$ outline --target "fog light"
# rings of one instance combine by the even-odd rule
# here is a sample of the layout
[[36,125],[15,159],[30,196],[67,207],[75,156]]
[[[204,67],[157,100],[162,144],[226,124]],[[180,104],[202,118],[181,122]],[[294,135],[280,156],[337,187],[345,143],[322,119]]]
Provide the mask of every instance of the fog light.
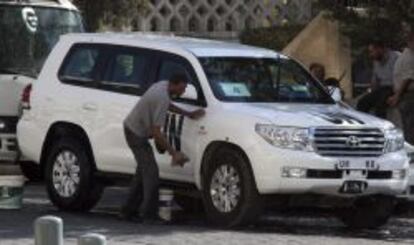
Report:
[[407,174],[407,170],[403,169],[401,170],[393,170],[393,179],[405,179]]
[[287,178],[306,178],[307,174],[307,169],[303,168],[293,167],[283,167],[282,170],[282,177]]

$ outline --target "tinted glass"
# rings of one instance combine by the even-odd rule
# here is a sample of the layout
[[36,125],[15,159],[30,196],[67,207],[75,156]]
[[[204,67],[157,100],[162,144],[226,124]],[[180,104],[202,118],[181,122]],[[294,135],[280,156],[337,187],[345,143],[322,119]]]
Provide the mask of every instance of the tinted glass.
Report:
[[83,28],[81,18],[78,12],[62,9],[55,8],[33,7],[0,5],[0,73],[17,73],[36,77],[40,71],[45,60],[56,43],[59,39],[60,35],[75,32],[84,32]]
[[106,80],[112,83],[117,83],[123,85],[133,86],[138,88],[143,86],[145,82],[144,79],[145,73],[148,63],[150,60],[147,56],[143,54],[122,52],[122,53],[116,53],[111,62],[110,69],[111,72]]
[[82,47],[77,47],[71,51],[59,77],[63,80],[89,81],[94,81],[94,76],[93,72],[98,60],[99,50],[98,48]]
[[244,102],[256,102],[267,103],[280,102],[303,103],[334,103],[332,99],[318,82],[314,80],[310,74],[297,63],[289,58],[272,59],[268,58],[250,58],[212,57],[210,58],[200,58],[201,63],[208,78],[211,87],[215,95],[218,99],[223,101]]

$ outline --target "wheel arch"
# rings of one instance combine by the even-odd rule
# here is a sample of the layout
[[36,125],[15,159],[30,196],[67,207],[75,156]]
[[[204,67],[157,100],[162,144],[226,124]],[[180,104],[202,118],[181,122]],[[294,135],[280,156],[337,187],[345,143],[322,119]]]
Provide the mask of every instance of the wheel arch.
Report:
[[200,180],[200,186],[202,190],[203,188],[204,178],[206,169],[208,165],[208,163],[214,153],[215,152],[219,149],[225,147],[238,151],[246,161],[249,168],[253,176],[253,180],[257,189],[257,184],[256,179],[252,165],[250,160],[248,156],[244,150],[238,145],[234,143],[226,141],[222,141],[218,140],[216,141],[210,142],[205,149],[201,160],[201,165],[198,173],[200,177],[199,182]]
[[52,124],[47,132],[42,148],[40,159],[40,164],[42,176],[43,177],[47,159],[49,153],[53,145],[53,142],[61,138],[68,137],[75,138],[83,143],[86,148],[89,157],[94,169],[97,169],[94,156],[93,150],[88,136],[85,130],[80,126],[74,123],[66,122],[59,121]]

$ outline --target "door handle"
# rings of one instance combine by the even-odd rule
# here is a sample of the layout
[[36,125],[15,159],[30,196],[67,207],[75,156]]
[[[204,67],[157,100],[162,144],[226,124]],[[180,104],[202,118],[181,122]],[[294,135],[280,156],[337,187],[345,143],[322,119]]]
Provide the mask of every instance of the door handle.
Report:
[[95,111],[99,108],[98,107],[96,104],[92,103],[86,103],[84,104],[83,104],[82,108],[87,111]]

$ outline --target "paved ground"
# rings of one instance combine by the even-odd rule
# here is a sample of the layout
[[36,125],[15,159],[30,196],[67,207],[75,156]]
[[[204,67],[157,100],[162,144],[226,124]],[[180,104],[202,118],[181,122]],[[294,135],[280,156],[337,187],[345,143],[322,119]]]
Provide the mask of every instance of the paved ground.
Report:
[[26,188],[23,210],[17,211],[0,211],[0,245],[34,245],[32,224],[36,218],[45,215],[54,215],[62,217],[65,223],[64,227],[66,239],[66,245],[75,245],[77,237],[88,232],[98,232],[108,237],[108,245],[125,245],[140,244],[195,245],[199,244],[214,245],[227,244],[225,245],[284,244],[294,245],[305,244],[356,244],[360,245],[377,244],[414,243],[414,220],[402,218],[394,218],[389,225],[380,230],[372,231],[350,232],[343,228],[341,224],[334,219],[323,217],[293,217],[289,218],[278,216],[268,218],[255,227],[250,227],[237,231],[226,231],[214,229],[206,225],[201,215],[187,215],[178,213],[176,224],[169,226],[144,226],[120,221],[116,219],[117,210],[125,195],[125,190],[121,188],[113,188],[106,191],[103,199],[98,206],[92,213],[84,214],[71,214],[57,211],[49,202],[42,186],[38,185]]

